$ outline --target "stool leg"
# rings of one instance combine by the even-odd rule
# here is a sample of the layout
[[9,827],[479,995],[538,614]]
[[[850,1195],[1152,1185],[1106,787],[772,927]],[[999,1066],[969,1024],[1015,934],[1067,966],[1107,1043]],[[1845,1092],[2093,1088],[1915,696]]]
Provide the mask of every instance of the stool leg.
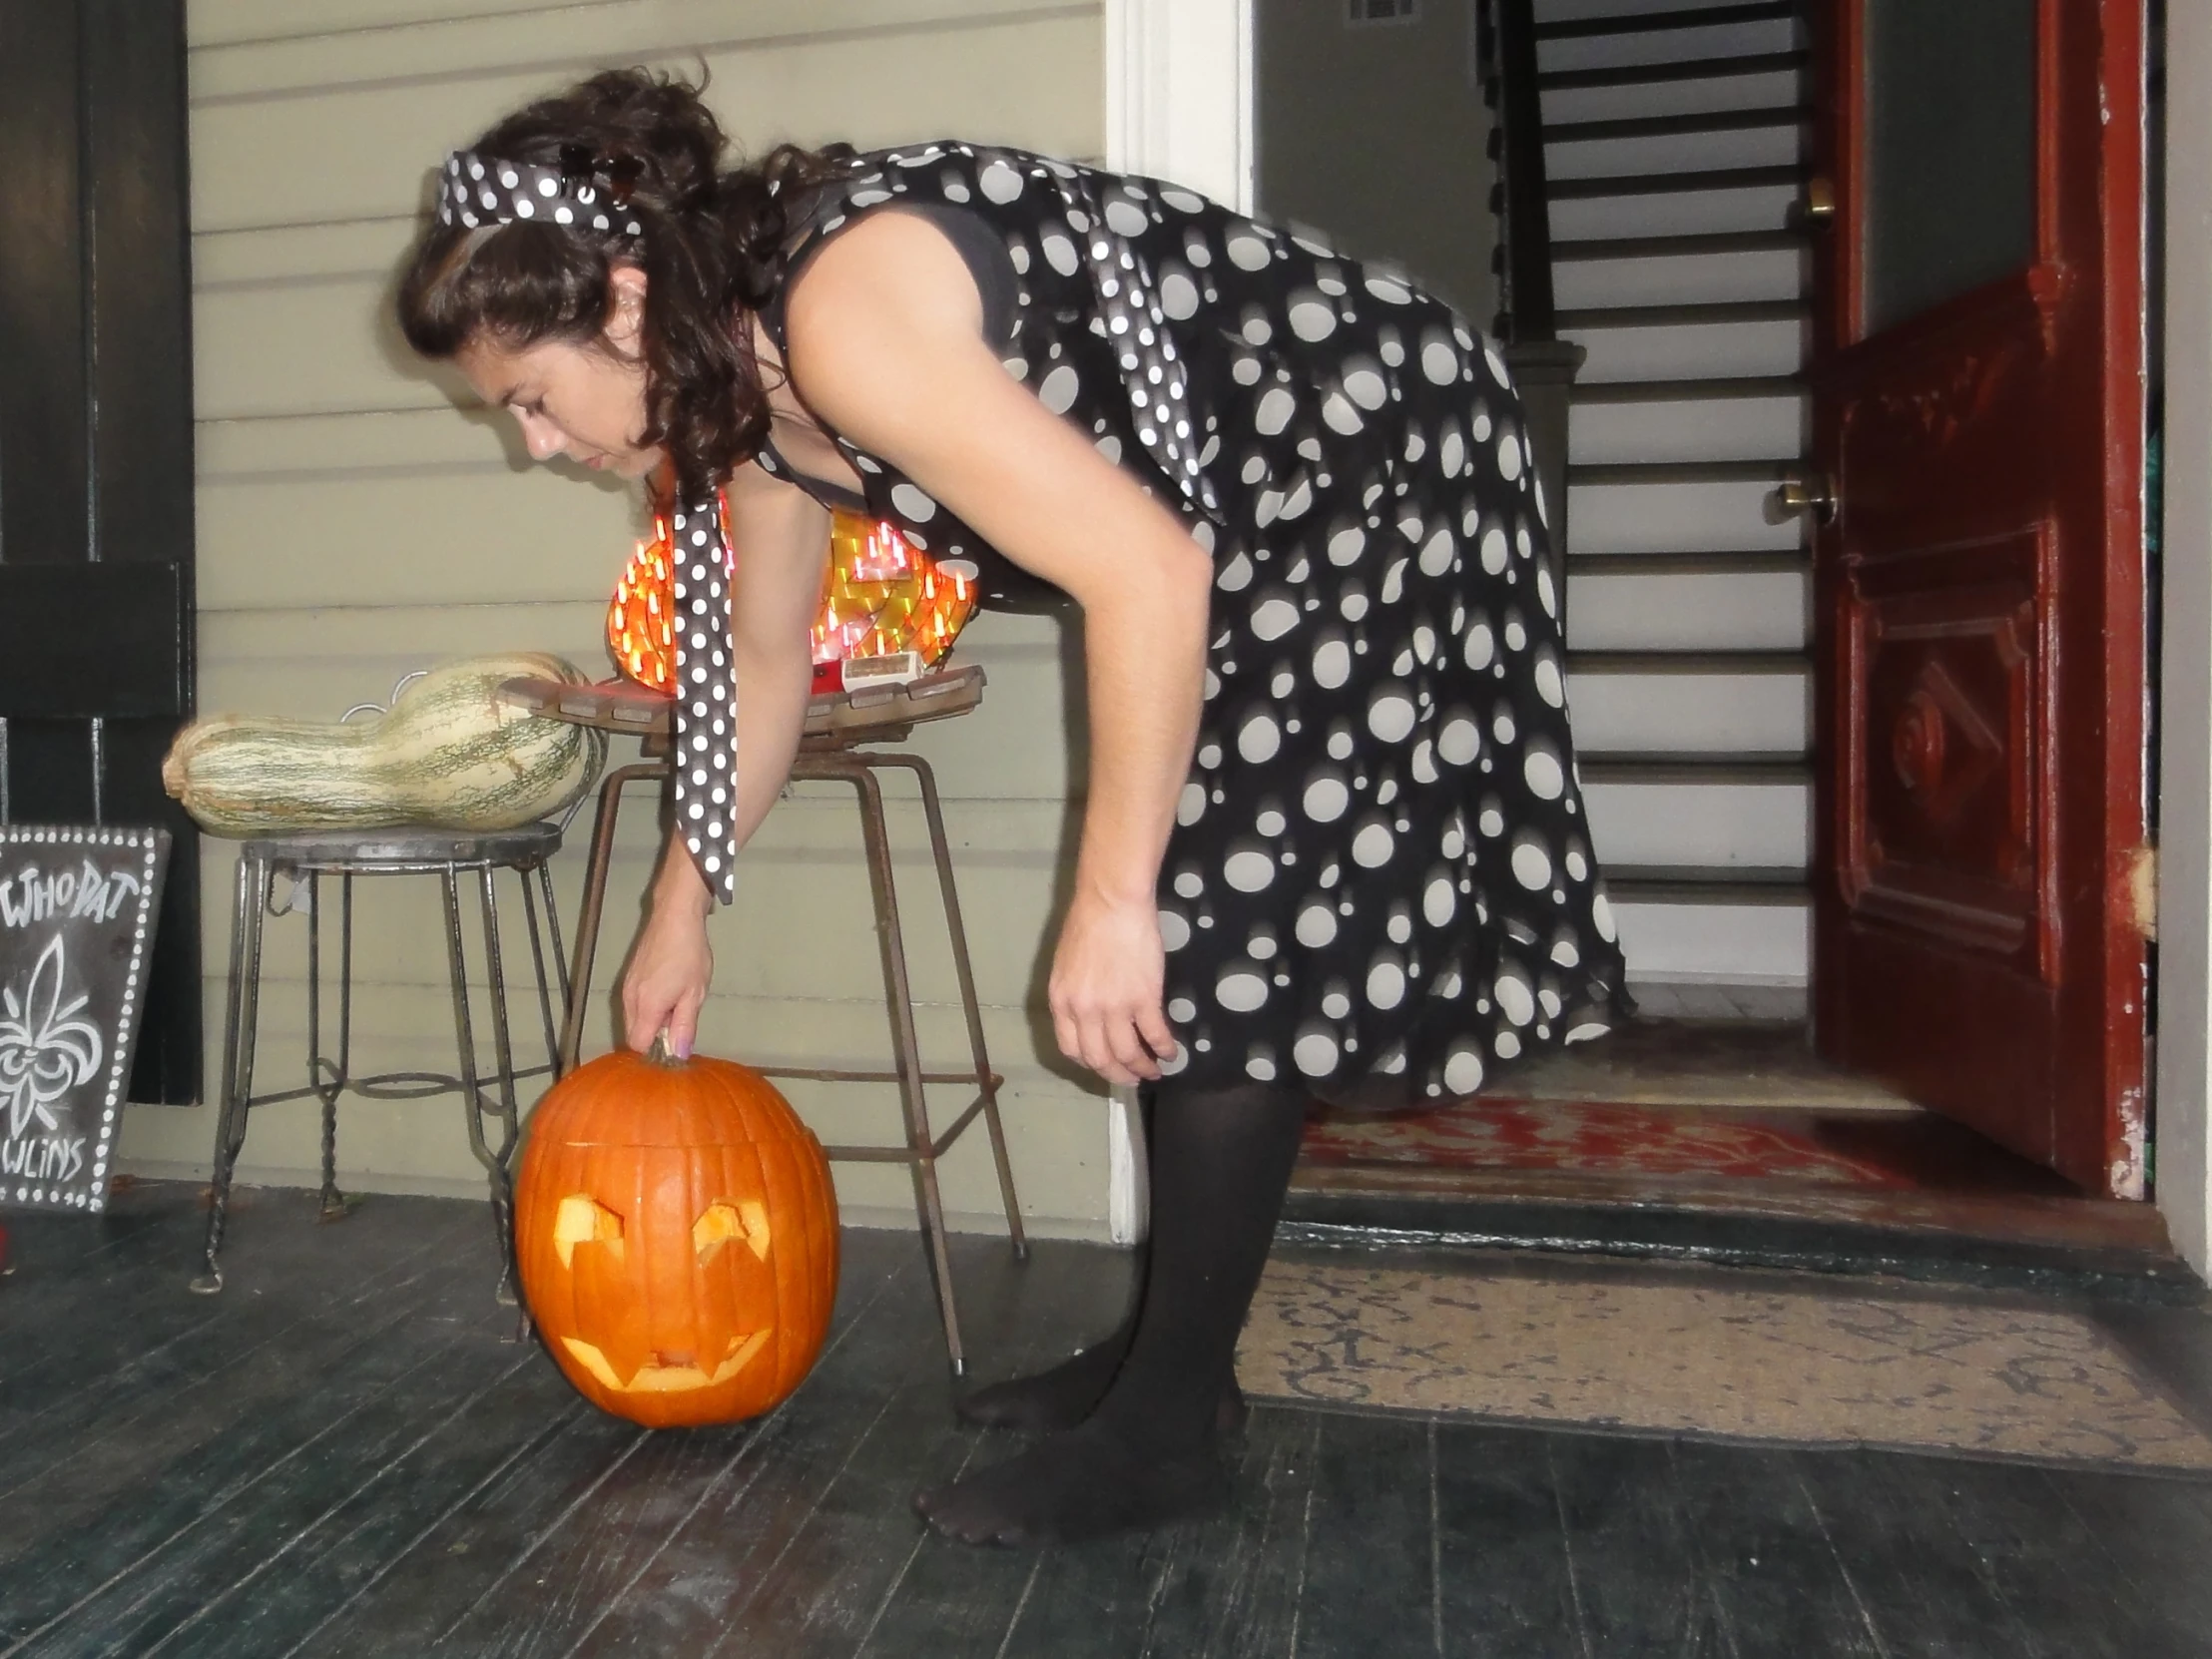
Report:
[[578,916],[574,963],[568,978],[560,1053],[562,1072],[574,1068],[579,1052],[616,826],[620,815],[622,792],[629,782],[648,777],[666,777],[669,767],[657,762],[633,764],[610,771],[602,782]]
[[511,1153],[517,1138],[518,1114],[517,1090],[504,973],[503,953],[493,868],[488,865],[480,867],[480,903],[485,939],[487,972],[491,995],[491,1015],[499,1092],[497,1114],[501,1127],[500,1146],[491,1149],[490,1168],[497,1172],[502,1189],[507,1187]]
[[270,871],[266,861],[242,855],[237,869],[233,935],[226,1009],[222,1083],[212,1171],[210,1213],[203,1251],[203,1271],[190,1282],[192,1292],[215,1295],[223,1287],[218,1257],[227,1219],[228,1197],[235,1165],[245,1138],[252,1082],[258,1003],[263,918]]
[[988,1137],[991,1145],[1012,1247],[1016,1258],[1026,1260],[1028,1251],[997,1099],[997,1086],[989,1061],[940,804],[932,770],[920,756],[884,757],[873,764],[894,764],[913,772],[919,785],[937,872]]
[[466,1128],[472,1152],[487,1171],[502,1272],[494,1295],[504,1303],[512,1298],[508,1265],[510,1229],[508,1225],[506,1188],[485,1138],[482,1123],[482,1095],[476,1070],[473,1028],[466,976],[464,939],[456,869],[448,864],[441,872],[450,974],[454,1004],[458,1074]]
[[[352,987],[354,875],[348,871],[339,876],[340,908],[340,933],[338,999],[338,1049],[331,1089],[332,1103],[350,1084],[351,992]],[[340,1206],[338,1216],[349,1213],[358,1202],[358,1198],[336,1193],[334,1182],[334,1116],[326,1152],[326,1179]],[[337,1219],[325,1205],[325,1219]]]
[[928,1122],[922,1071],[879,783],[863,762],[849,775],[859,794],[863,834],[894,1038],[897,1072],[908,1137],[909,1160],[916,1189],[917,1216],[935,1283],[950,1367],[955,1378],[965,1374],[964,1354],[958,1329],[944,1220],[935,1167],[935,1150]]
[[339,1057],[327,1071],[320,1043],[320,964],[319,931],[321,912],[319,873],[309,871],[306,876],[308,899],[307,975],[308,1085],[320,1103],[322,1184],[319,1201],[319,1220],[342,1220],[351,1206],[335,1184],[334,1163],[337,1100],[346,1087],[346,1052],[349,1046],[350,876],[341,874]]
[[494,869],[488,864],[479,868],[481,915],[483,920],[498,1089],[499,1145],[491,1150],[490,1176],[503,1265],[500,1302],[517,1303],[512,1227],[512,1159],[519,1136],[518,1099]]
[[[559,1036],[555,1026],[552,993],[548,978],[536,898],[533,892],[531,870],[517,870],[523,896],[536,985],[551,1078],[556,1081],[564,1075]],[[560,999],[565,1014],[567,995],[565,968],[561,963],[558,923],[552,905],[553,896],[547,866],[541,862],[535,871],[544,889],[547,923],[552,932],[553,958],[563,976]]]

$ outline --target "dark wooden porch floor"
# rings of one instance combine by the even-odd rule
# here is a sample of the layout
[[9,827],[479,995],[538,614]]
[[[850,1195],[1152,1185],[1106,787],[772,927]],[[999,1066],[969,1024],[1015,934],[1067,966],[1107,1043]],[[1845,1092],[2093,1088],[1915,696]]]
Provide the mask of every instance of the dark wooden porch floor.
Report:
[[[9,1217],[20,1271],[0,1286],[0,1655],[743,1655],[1111,1656],[1280,1655],[1829,1655],[2179,1656],[2212,1653],[2212,1487],[2178,1479],[1869,1452],[1738,1446],[1262,1408],[1243,1442],[1235,1512],[1155,1537],[1038,1554],[974,1553],[926,1537],[906,1509],[907,1493],[1003,1446],[955,1428],[918,1250],[903,1234],[850,1233],[839,1323],[820,1372],[785,1410],[752,1427],[651,1435],[585,1408],[490,1299],[488,1213],[473,1203],[375,1198],[341,1226],[317,1228],[304,1195],[259,1191],[235,1218],[224,1295],[201,1301],[184,1291],[200,1214],[187,1187],[137,1187],[102,1221]],[[1126,1259],[1098,1248],[1048,1244],[1020,1271],[992,1241],[967,1240],[956,1263],[979,1374],[993,1375],[1064,1349],[1114,1317]],[[2212,1398],[2212,1348],[2199,1310],[2123,1312],[2199,1405]]]

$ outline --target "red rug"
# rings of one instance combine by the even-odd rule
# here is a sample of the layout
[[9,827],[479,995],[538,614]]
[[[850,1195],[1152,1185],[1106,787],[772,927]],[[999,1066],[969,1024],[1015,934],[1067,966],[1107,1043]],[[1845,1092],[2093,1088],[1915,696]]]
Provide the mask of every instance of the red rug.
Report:
[[1382,1117],[1325,1112],[1312,1117],[1304,1134],[1304,1161],[1320,1165],[1410,1164],[1447,1168],[1696,1177],[1751,1177],[1897,1189],[1913,1184],[1900,1173],[1821,1144],[1817,1122],[1804,1127],[1775,1119],[1701,1113],[1687,1109],[1598,1103],[1480,1098],[1424,1111]]

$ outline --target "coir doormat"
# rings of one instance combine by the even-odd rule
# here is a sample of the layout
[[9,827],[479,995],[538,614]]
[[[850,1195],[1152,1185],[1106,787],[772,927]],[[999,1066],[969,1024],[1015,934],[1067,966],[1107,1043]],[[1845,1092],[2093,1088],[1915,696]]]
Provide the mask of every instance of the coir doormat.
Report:
[[2212,1441],[2086,1320],[2066,1311],[1865,1293],[1797,1293],[1771,1285],[1726,1286],[1431,1273],[1325,1260],[1270,1263],[1240,1348],[1239,1378],[1250,1396],[1289,1402],[1804,1444],[1864,1445],[2212,1473]]
[[1309,1165],[1413,1164],[1427,1167],[1700,1177],[1765,1177],[1835,1185],[1893,1187],[1907,1184],[1894,1172],[1821,1143],[1814,1128],[1735,1115],[1703,1114],[1678,1108],[1581,1101],[1517,1100],[1480,1097],[1427,1110],[1381,1116],[1322,1110],[1309,1119],[1301,1154]]

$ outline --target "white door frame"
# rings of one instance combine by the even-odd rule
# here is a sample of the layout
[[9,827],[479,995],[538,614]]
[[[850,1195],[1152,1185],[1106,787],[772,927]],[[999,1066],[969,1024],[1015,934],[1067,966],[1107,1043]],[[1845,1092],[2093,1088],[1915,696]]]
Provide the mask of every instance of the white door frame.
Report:
[[[1105,0],[1106,161],[1109,168],[1180,183],[1242,213],[1252,210],[1254,171],[1252,88],[1253,0]],[[1108,1116],[1108,1230],[1115,1244],[1133,1245],[1146,1235],[1148,1220],[1142,1129],[1130,1091],[1115,1089]]]
[[1255,169],[1253,87],[1254,0],[1105,0],[1106,159],[1109,168],[1174,181],[1242,213],[1252,212]]
[[[2212,1275],[2212,6],[2184,5],[2168,8],[2164,375],[2165,383],[2162,626],[2162,676],[2157,692],[2161,749],[2158,1027],[2155,1080],[2157,1200],[2182,1254],[2199,1273]],[[1181,182],[1241,211],[1252,211],[1255,175],[1253,0],[1105,0],[1107,158],[1109,166]],[[1116,1103],[1112,1141],[1110,1208],[1115,1239],[1131,1243],[1144,1230],[1141,1160],[1125,1103]]]
[[2212,455],[2212,6],[2176,5],[2168,7],[2165,163],[2163,569],[2161,597],[2162,671],[2156,696],[2160,743],[2157,1033],[2155,1083],[2157,1200],[2181,1252],[2201,1276],[2212,1271],[2212,1050],[2206,1035],[2212,1016],[2212,485],[2204,460]]

